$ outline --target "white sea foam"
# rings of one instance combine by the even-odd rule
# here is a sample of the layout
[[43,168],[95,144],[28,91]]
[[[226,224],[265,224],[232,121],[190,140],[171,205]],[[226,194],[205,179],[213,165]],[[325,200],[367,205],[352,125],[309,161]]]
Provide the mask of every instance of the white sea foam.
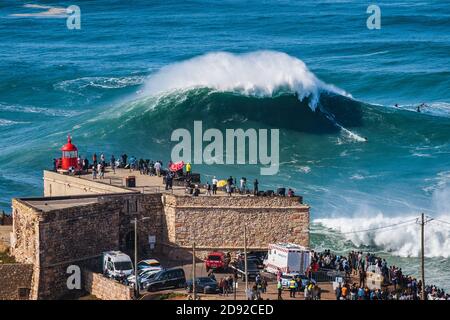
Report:
[[[420,253],[420,229],[418,224],[414,221],[419,215],[419,213],[410,213],[403,215],[393,216],[389,216],[372,208],[364,206],[351,216],[315,219],[314,223],[339,232],[345,239],[350,241],[357,246],[375,246],[383,250],[399,256],[406,257],[412,256],[417,257]],[[426,257],[439,257],[450,258],[450,223],[450,203],[450,188],[443,188],[433,192],[432,202],[433,220],[426,224],[426,230],[425,253]],[[354,232],[357,231],[387,227],[391,226],[393,227],[378,230],[359,232]]]
[[75,79],[67,80],[62,81],[54,85],[55,89],[61,90],[69,92],[77,92],[87,88],[116,89],[143,84],[145,80],[145,76],[130,76],[128,77],[84,77]]
[[337,123],[335,124],[340,128],[342,133],[351,140],[358,142],[367,142],[367,138],[363,137],[362,137],[356,133],[349,130]]
[[41,114],[49,116],[72,116],[80,114],[82,112],[64,110],[58,109],[47,108],[37,107],[33,106],[8,104],[0,102],[0,111],[12,112],[23,113]]
[[[430,193],[434,192],[434,194],[440,192],[440,190],[444,189],[448,186],[450,185],[450,171],[444,171],[437,173],[436,177],[426,179],[425,181],[427,182],[431,182],[432,184],[427,186],[423,188],[424,191]],[[450,195],[449,198],[450,200]]]
[[67,18],[67,15],[66,8],[50,6],[45,5],[33,4],[27,4],[23,5],[23,7],[31,9],[38,9],[43,10],[45,11],[35,12],[25,13],[11,14],[8,16],[15,17],[27,17],[50,18]]
[[300,100],[308,98],[311,109],[315,110],[321,92],[326,91],[341,95],[350,96],[343,90],[323,82],[316,77],[307,67],[303,61],[284,53],[272,51],[257,51],[239,55],[226,52],[220,52],[210,53],[181,62],[175,63],[164,67],[148,78],[141,93],[143,95],[158,95],[162,93],[195,88],[208,88],[223,92],[232,92],[259,97],[269,97],[285,92],[295,93]]
[[298,171],[302,173],[307,174],[311,172],[311,167],[307,166],[299,166],[298,169]]
[[23,123],[24,122],[20,122],[4,119],[0,119],[0,127],[2,127],[14,125]]
[[[425,114],[443,117],[450,117],[450,103],[448,102],[433,102],[431,103],[425,103],[426,105],[425,107],[421,107],[420,110],[421,110],[420,114]],[[412,104],[405,104],[403,105],[399,104],[398,109],[406,110],[410,111],[417,112],[417,107],[423,103],[421,101],[420,103]],[[376,104],[374,103],[374,105],[378,105]]]

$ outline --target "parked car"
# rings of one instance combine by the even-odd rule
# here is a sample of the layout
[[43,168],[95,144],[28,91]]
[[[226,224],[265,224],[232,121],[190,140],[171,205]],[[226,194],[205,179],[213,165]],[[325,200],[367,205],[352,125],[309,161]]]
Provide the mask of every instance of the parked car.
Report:
[[214,252],[210,252],[207,256],[205,260],[205,263],[206,271],[208,271],[211,269],[216,271],[219,270],[223,270],[227,269],[228,265],[228,262],[223,252],[216,251]]
[[264,259],[266,258],[267,254],[264,250],[264,252],[258,251],[252,251],[247,254],[247,259],[250,260],[256,260],[258,269],[264,269]]
[[[209,277],[198,277],[200,278],[196,278],[195,287],[197,293],[217,293],[219,292],[219,288],[217,282],[213,279]],[[186,289],[189,294],[193,291],[193,283],[192,279],[191,279],[187,281],[186,285]]]
[[160,263],[157,259],[147,259],[139,262],[138,261],[137,267],[138,271],[147,270],[160,271],[163,269]]
[[294,279],[300,277],[300,278],[302,282],[302,287],[304,287],[307,285],[309,281],[311,281],[311,283],[316,284],[316,280],[312,279],[311,280],[309,278],[302,274],[296,273],[290,273],[288,274],[282,274],[281,278],[282,288],[285,289],[289,289],[289,283],[291,279]]
[[[258,268],[258,260],[254,259],[250,260],[251,259],[247,259],[247,270],[248,278],[251,279],[255,279],[256,277],[260,272]],[[241,279],[245,279],[245,263],[244,259],[239,259],[241,260],[238,260],[234,267],[238,272],[238,276],[243,278]]]
[[169,269],[161,270],[153,276],[146,283],[144,287],[149,291],[155,291],[173,288],[184,288],[186,285],[186,280],[184,270],[181,268],[173,268]]
[[[140,289],[144,289],[151,278],[155,276],[161,270],[145,269],[138,272],[139,281],[140,285]],[[135,274],[128,276],[127,280],[127,284],[133,286],[134,286],[135,282]]]
[[267,251],[250,251],[247,256],[249,257],[250,256],[254,257],[260,261],[262,263],[267,256]]

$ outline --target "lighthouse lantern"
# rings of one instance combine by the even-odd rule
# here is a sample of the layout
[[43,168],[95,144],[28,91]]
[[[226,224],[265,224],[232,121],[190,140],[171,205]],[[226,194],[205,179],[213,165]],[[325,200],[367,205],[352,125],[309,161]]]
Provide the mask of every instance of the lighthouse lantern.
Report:
[[72,144],[70,134],[68,137],[67,144],[64,145],[61,149],[62,153],[61,164],[61,169],[65,170],[69,170],[70,167],[77,168],[78,150],[76,146]]

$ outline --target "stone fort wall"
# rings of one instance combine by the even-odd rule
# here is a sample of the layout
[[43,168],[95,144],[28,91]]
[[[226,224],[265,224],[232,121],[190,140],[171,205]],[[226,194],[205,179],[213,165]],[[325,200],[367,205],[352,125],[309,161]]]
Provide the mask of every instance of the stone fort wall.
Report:
[[88,269],[83,272],[83,282],[85,289],[97,298],[103,300],[131,300],[133,296],[133,292],[131,288],[118,282],[108,278],[104,277],[102,274],[89,271]]
[[15,263],[11,264],[0,264],[0,300],[28,300],[30,297],[30,291],[33,269],[33,265],[29,264],[24,264]]
[[[155,253],[165,253],[175,259],[191,259],[190,250],[195,237],[199,258],[210,250],[219,249],[230,251],[243,249],[243,225],[247,224],[247,243],[249,249],[267,249],[268,243],[279,242],[292,242],[309,247],[309,207],[301,203],[301,199],[297,197],[271,197],[235,196],[197,197],[155,193],[145,194],[117,187],[119,192],[110,193],[109,185],[104,193],[85,191],[84,195],[72,196],[75,185],[80,193],[86,180],[75,177],[52,174],[51,179],[56,180],[60,176],[62,181],[53,181],[51,185],[70,185],[69,196],[25,199],[13,199],[13,222],[12,253],[18,262],[33,265],[30,299],[55,299],[67,294],[67,266],[74,264],[86,270],[99,271],[101,266],[101,252],[111,250],[121,250],[133,256],[134,226],[133,219],[138,218],[138,249],[141,257],[148,257]],[[49,201],[70,199],[76,203],[69,207],[50,210],[40,210],[26,201]],[[75,199],[97,198],[94,203],[77,205]],[[156,248],[150,248],[148,241],[150,235],[156,238]],[[104,184],[88,181],[95,185],[97,191],[105,187]],[[59,188],[58,194],[63,196],[67,189]]]
[[244,224],[247,228],[247,246],[249,250],[266,250],[269,243],[290,242],[309,247],[309,207],[299,202],[301,198],[293,197],[243,197],[239,196],[197,197],[165,195],[164,200],[165,217],[167,222],[169,244],[174,244],[165,251],[178,259],[189,258],[186,251],[176,249],[191,249],[194,238],[199,257],[201,257],[211,250],[218,249],[229,251],[242,250],[244,245]]
[[[127,237],[134,240],[134,225],[131,221],[136,217],[146,223],[138,223],[139,250],[142,254],[149,254],[148,235],[156,235],[157,241],[161,242],[163,226],[161,196],[157,194],[151,194],[145,195],[137,193],[98,196],[98,203],[64,208],[58,210],[42,211],[27,205],[27,199],[13,199],[14,220],[13,231],[14,238],[11,250],[18,262],[33,264],[34,270],[31,297],[42,299],[57,298],[67,293],[67,266],[76,265],[96,271],[101,271],[101,253],[110,250],[122,250],[132,255],[132,248],[127,248]],[[132,237],[128,234],[133,231]]]

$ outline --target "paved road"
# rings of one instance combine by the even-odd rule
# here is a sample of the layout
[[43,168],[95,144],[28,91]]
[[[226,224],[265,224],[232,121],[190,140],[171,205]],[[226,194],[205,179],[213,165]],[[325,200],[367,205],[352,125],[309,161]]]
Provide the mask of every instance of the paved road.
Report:
[[[318,284],[322,290],[322,300],[335,300],[331,282]],[[270,281],[267,288],[267,292],[261,296],[263,299],[276,300],[278,297],[276,281]],[[230,293],[227,297],[221,294],[198,294],[201,300],[233,300],[235,297],[234,293]],[[150,300],[162,294],[175,293],[182,294],[186,294],[186,290],[182,289],[178,289],[176,290],[166,290],[157,292],[147,293],[144,294],[143,300]],[[236,300],[246,300],[247,298],[245,294],[245,283],[239,278],[236,294]],[[196,265],[196,277],[208,276],[203,262],[198,262]],[[304,300],[303,292],[296,294],[296,298],[289,298],[289,291],[285,290],[282,295],[283,300]],[[181,266],[184,269],[187,279],[191,279],[192,269],[192,264],[186,264]],[[222,278],[231,275],[228,273],[215,273],[216,278],[218,281]],[[175,299],[185,299],[185,296],[180,296]],[[254,284],[249,281],[249,288]],[[176,265],[168,263],[171,267]]]

